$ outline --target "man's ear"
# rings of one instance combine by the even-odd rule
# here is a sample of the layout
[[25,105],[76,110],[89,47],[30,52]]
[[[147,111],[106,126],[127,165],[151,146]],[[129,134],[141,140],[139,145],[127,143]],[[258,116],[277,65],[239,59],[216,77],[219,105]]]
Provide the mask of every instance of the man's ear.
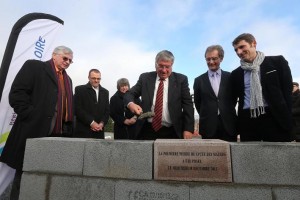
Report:
[[257,43],[255,39],[252,43],[252,46],[256,48]]

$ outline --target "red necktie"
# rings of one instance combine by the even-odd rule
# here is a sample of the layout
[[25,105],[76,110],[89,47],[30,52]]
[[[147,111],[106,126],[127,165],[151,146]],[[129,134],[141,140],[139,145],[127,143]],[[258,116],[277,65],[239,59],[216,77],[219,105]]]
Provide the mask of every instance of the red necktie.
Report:
[[164,85],[163,81],[165,80],[160,80],[160,81],[157,92],[156,97],[155,107],[154,110],[155,116],[153,118],[152,122],[152,126],[155,132],[157,132],[162,126],[162,120],[163,102],[163,93]]

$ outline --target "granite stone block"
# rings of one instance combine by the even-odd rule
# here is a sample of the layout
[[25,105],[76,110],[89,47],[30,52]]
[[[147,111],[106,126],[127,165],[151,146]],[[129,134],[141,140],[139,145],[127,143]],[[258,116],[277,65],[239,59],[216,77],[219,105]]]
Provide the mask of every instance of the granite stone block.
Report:
[[47,189],[48,175],[42,174],[33,174],[25,172],[22,175],[20,192],[19,199],[22,200],[46,200],[47,193]]
[[272,188],[274,199],[277,200],[299,200],[300,198],[300,187],[274,187]]
[[51,178],[50,190],[49,195],[49,200],[69,200],[73,199],[80,200],[94,200],[98,199],[109,200],[114,200],[114,193],[115,181],[106,179],[97,177],[97,178],[88,177],[72,176],[57,176],[53,175]]
[[245,186],[241,186],[230,184],[201,185],[195,184],[190,187],[190,200],[274,200],[272,199],[271,188],[269,187],[265,187]]
[[137,199],[144,200],[189,200],[189,187],[186,185],[175,183],[170,183],[166,181],[161,182],[157,181],[127,181],[119,181],[116,183],[115,196],[115,200],[126,200],[124,199],[133,200]]
[[82,174],[83,164],[83,160],[84,148],[86,139],[72,138],[62,138],[48,137],[46,138],[42,138],[28,139],[26,144],[26,148],[23,169],[23,171],[56,173],[71,174],[77,175]]
[[138,179],[143,179],[148,180],[152,179],[153,157],[153,141],[144,141],[122,140],[101,140],[97,141],[91,141],[87,142],[85,150],[84,159],[84,167],[83,174],[87,176],[94,176],[115,178]]
[[236,183],[259,184],[284,185],[300,185],[300,143],[280,143],[258,142],[243,142],[239,143],[231,143],[232,162],[233,174],[233,181]]

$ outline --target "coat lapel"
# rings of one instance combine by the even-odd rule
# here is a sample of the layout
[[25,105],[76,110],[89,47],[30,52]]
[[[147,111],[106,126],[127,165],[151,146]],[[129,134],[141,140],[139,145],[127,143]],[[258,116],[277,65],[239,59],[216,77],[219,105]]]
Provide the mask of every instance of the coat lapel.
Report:
[[[96,93],[89,82],[88,84],[87,82],[86,86],[87,92],[90,97],[95,101],[93,102],[97,102]],[[98,89],[100,90],[100,88]],[[98,92],[100,93],[100,91]]]
[[204,76],[204,81],[205,85],[206,85],[210,86],[208,87],[207,88],[211,94],[212,95],[215,97],[217,97],[215,94],[215,93],[212,87],[211,83],[209,79],[209,75],[207,71]]
[[55,72],[54,72],[50,63],[50,61],[46,61],[48,62],[45,62],[45,66],[44,68],[46,72],[49,76],[52,81],[57,85],[58,85],[58,81],[56,77]]
[[149,99],[149,102],[151,102],[150,106],[151,105],[153,104],[154,93],[155,87],[156,76],[157,76],[156,72],[151,72],[149,78],[148,76],[148,80],[146,80],[147,90],[148,95]]
[[170,103],[173,98],[174,100],[173,95],[175,94],[177,87],[177,81],[175,76],[173,72],[169,77],[169,81],[168,94],[168,102]]
[[221,96],[224,90],[225,90],[224,85],[226,85],[225,81],[226,83],[226,77],[227,79],[226,75],[227,76],[225,72],[222,70],[221,71],[221,78],[219,88],[218,96]]

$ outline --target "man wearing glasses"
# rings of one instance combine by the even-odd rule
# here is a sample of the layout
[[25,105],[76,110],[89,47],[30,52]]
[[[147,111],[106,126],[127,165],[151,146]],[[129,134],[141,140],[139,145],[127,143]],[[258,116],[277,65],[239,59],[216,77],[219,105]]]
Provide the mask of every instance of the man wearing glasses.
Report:
[[201,134],[203,139],[221,139],[227,141],[237,141],[236,131],[235,129],[236,113],[235,109],[231,101],[231,96],[229,88],[228,89],[230,73],[225,71],[221,70],[220,65],[224,57],[224,52],[223,48],[219,45],[212,45],[207,48],[205,53],[205,57],[208,68],[208,71],[195,79],[194,84],[194,101],[197,112],[198,111],[200,119],[199,128],[199,134]]
[[[183,138],[187,139],[192,138],[194,130],[194,113],[193,104],[188,84],[188,80],[186,76],[172,71],[172,67],[174,62],[174,56],[170,51],[164,50],[157,54],[155,61],[155,67],[156,71],[141,74],[138,81],[124,96],[124,103],[129,109],[129,110],[137,115],[148,112],[154,112],[154,117],[137,121],[143,124],[138,124],[137,132],[138,134],[137,139],[154,140],[160,138],[174,139],[179,138]],[[134,103],[134,98],[142,97],[141,107]]]
[[78,86],[75,89],[75,107],[76,123],[75,128],[74,137],[83,138],[95,138],[104,139],[104,128],[108,121],[109,117],[109,94],[108,90],[104,88],[100,85],[101,75],[100,71],[97,69],[90,69],[88,77],[89,81],[87,84]]
[[72,90],[72,82],[66,71],[72,62],[73,57],[73,53],[70,48],[63,46],[57,46],[52,53],[52,58],[48,61],[44,62],[37,60],[29,60],[25,62],[13,81],[9,95],[9,102],[17,115],[16,119],[8,137],[7,141],[0,158],[0,161],[17,170],[15,176],[13,183],[10,199],[18,199],[20,187],[26,139],[30,138],[71,136],[72,132],[73,113]]

